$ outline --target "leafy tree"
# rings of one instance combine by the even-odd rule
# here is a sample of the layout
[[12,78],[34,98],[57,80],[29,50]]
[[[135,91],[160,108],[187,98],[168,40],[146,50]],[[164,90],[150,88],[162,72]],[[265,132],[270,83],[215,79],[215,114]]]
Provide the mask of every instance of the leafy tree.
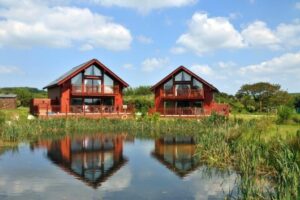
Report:
[[136,111],[142,112],[144,114],[148,112],[149,108],[153,107],[154,103],[154,97],[152,92],[150,88],[150,86],[140,86],[136,88],[128,88],[124,90],[124,103],[129,105],[133,105],[135,107]]
[[11,87],[9,88],[0,88],[0,93],[6,93],[4,94],[12,93],[17,95],[18,103],[19,106],[26,106],[26,107],[30,105],[30,100],[33,98],[43,98],[47,97],[47,93],[45,91],[37,89],[38,88],[22,87]]
[[278,107],[281,105],[289,105],[291,101],[291,96],[285,91],[281,90],[281,86],[277,84],[273,84],[265,82],[258,82],[260,83],[250,84],[244,84],[236,94],[236,96],[241,102],[249,112],[259,111],[262,112],[268,112],[273,109]]
[[151,95],[152,93],[151,89],[150,88],[152,87],[148,86],[141,86],[134,88],[130,87],[124,90],[124,94],[125,96],[136,95]]
[[298,111],[296,112],[300,113],[300,94],[299,93],[297,94],[292,94],[293,98],[293,101],[292,101],[294,108]]
[[240,101],[233,95],[228,94],[223,92],[219,93],[216,93],[215,97],[215,101],[219,103],[225,103],[230,105],[232,112],[243,112],[245,108],[244,109],[244,105],[240,103]]

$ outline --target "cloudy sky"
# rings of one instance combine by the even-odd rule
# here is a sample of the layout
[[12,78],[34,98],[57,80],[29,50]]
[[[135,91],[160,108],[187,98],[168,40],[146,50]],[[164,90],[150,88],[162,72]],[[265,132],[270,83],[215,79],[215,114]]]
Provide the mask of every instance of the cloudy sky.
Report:
[[214,85],[222,91],[234,94],[242,84],[260,81],[267,81],[281,84],[283,89],[293,92],[299,92],[300,80],[300,1],[292,0],[161,0],[11,0],[0,0],[0,87],[13,86],[29,86],[41,88],[71,68],[93,58],[97,58],[134,87],[141,85],[152,85],[179,66],[184,65]]

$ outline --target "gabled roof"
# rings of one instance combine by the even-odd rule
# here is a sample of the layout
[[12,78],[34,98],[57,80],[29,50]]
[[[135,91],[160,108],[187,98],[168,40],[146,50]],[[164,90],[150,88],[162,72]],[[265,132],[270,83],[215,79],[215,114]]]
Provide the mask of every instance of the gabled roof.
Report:
[[18,96],[15,94],[0,94],[0,98],[15,98]]
[[219,92],[217,88],[200,77],[185,67],[184,66],[180,66],[156,84],[150,88],[152,89],[150,90],[153,90],[159,86],[164,83],[168,80],[174,75],[181,71],[183,71],[195,78],[202,83],[206,85],[212,89],[213,90],[217,92]]
[[61,76],[44,87],[44,89],[53,87],[58,86],[62,84],[68,80],[75,76],[80,72],[85,69],[94,64],[96,64],[99,66],[110,75],[121,83],[126,87],[127,87],[130,85],[127,83],[118,76],[107,67],[99,61],[97,59],[93,59],[89,61],[79,65],[73,68]]

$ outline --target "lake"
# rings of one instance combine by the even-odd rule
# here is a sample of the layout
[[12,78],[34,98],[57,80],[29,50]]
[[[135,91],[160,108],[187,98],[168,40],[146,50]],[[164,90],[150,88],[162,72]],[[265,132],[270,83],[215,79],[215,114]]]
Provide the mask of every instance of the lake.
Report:
[[208,168],[199,161],[195,155],[196,151],[195,138],[186,136],[176,137],[169,136],[152,139],[143,139],[134,137],[127,134],[102,134],[82,135],[70,136],[58,139],[41,140],[31,143],[21,143],[16,148],[1,150],[0,161],[0,199],[26,199],[30,200],[41,199],[79,199],[91,199],[95,200],[102,199],[200,199],[222,199],[229,193],[236,193],[237,173]]

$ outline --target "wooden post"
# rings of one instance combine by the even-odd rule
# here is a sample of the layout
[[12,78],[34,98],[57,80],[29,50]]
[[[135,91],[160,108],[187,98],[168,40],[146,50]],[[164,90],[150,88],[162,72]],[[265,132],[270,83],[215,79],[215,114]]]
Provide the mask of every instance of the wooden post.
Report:
[[46,115],[48,119],[48,104],[45,105],[47,105],[46,110]]

